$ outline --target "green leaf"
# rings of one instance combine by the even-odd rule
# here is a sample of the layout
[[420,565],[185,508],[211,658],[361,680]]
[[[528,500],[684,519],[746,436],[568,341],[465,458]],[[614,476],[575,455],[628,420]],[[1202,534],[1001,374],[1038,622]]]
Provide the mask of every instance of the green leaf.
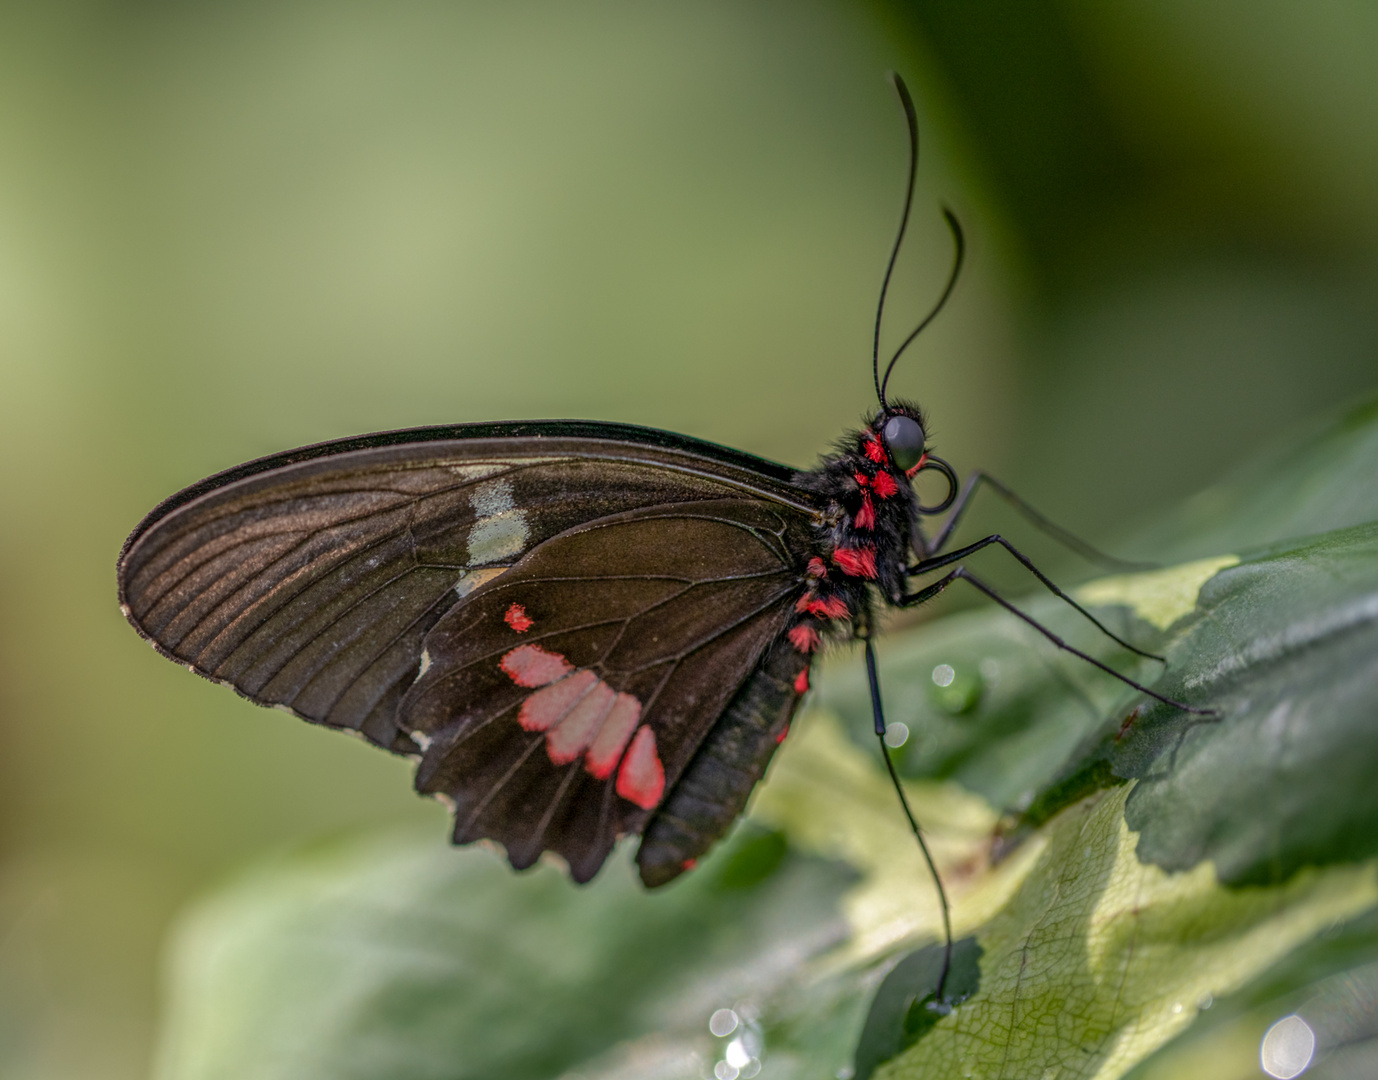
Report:
[[1311,421],[1289,437],[1280,440],[1273,451],[1244,465],[1220,482],[1196,494],[1131,538],[1128,550],[1161,563],[1208,556],[1319,534],[1378,520],[1378,399],[1371,399],[1334,416]]
[[786,852],[779,835],[748,828],[697,873],[663,892],[645,894],[623,856],[586,889],[575,886],[553,865],[518,876],[487,850],[448,850],[440,837],[403,834],[339,844],[264,868],[205,905],[182,927],[176,944],[175,1001],[158,1076],[183,1080],[218,1078],[429,1078],[550,1077],[606,1053],[622,1041],[671,1027],[683,1033],[673,1044],[647,1051],[670,1058],[711,1058],[717,1048],[707,1026],[710,1014],[772,989],[811,956],[837,943],[847,932],[837,903],[856,875],[842,865]]

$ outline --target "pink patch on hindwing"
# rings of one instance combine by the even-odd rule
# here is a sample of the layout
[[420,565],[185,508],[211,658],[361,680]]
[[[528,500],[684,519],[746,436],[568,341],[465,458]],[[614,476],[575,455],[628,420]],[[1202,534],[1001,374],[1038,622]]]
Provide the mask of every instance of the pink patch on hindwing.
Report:
[[548,685],[527,697],[522,703],[518,717],[519,724],[527,731],[546,731],[560,722],[599,681],[593,671],[583,670]]
[[516,647],[505,654],[500,663],[501,669],[518,685],[530,688],[544,686],[562,678],[574,669],[562,655],[549,652],[534,644]]
[[641,713],[641,704],[634,696],[624,693],[619,693],[597,734],[588,748],[585,759],[586,770],[598,780],[607,779],[616,767],[624,749],[636,729]]
[[578,758],[593,741],[603,724],[613,704],[617,693],[606,683],[598,680],[587,694],[582,697],[547,736],[547,754],[554,765],[564,765]]
[[636,733],[619,771],[616,787],[617,794],[643,809],[651,809],[657,805],[664,791],[664,771],[657,752],[655,734],[649,726],[642,725]]

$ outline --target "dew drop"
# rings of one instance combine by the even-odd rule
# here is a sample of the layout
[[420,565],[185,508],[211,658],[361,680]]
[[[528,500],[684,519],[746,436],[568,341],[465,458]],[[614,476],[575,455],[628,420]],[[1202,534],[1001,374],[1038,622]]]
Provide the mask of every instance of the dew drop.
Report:
[[714,1036],[724,1037],[732,1033],[738,1027],[739,1017],[733,1009],[723,1008],[714,1012],[709,1019],[709,1030]]
[[1269,1076],[1284,1080],[1298,1076],[1308,1068],[1314,1055],[1316,1040],[1314,1031],[1300,1016],[1293,1014],[1283,1018],[1270,1027],[1264,1036],[1260,1048],[1260,1062],[1263,1069]]

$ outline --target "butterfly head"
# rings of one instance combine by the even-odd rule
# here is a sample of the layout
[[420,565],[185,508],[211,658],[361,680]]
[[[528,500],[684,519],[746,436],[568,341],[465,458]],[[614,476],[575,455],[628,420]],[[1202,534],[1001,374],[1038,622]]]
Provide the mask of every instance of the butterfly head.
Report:
[[927,462],[926,427],[921,411],[915,406],[901,402],[893,402],[876,414],[870,426],[874,437],[885,451],[888,458],[898,472],[910,480]]
[[927,514],[939,513],[950,507],[957,494],[958,482],[954,471],[950,465],[930,452],[927,442],[927,424],[920,408],[909,402],[893,401],[887,403],[873,418],[865,435],[863,449],[877,464],[889,465],[897,480],[901,478],[911,486],[919,473],[932,470],[940,472],[949,485],[946,495],[937,505],[917,505],[917,512]]

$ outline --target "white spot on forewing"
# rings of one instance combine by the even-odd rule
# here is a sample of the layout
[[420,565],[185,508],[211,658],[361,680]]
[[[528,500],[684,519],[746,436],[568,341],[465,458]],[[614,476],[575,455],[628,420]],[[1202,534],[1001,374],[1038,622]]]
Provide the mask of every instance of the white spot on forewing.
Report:
[[510,567],[504,566],[495,567],[470,571],[461,577],[454,587],[454,591],[458,597],[465,597],[482,585],[504,573]]
[[476,480],[510,468],[510,462],[488,462],[480,464],[449,464],[444,466],[449,471],[465,479]]
[[415,679],[420,679],[427,671],[431,665],[432,661],[428,650],[424,648],[420,658],[419,669]]
[[427,751],[433,740],[432,737],[420,731],[411,731],[409,734],[411,738],[423,752]]
[[513,509],[512,484],[510,478],[501,478],[476,486],[470,494],[470,503],[476,518],[488,518]]
[[467,561],[469,566],[483,566],[511,558],[524,550],[529,533],[528,522],[524,511],[514,508],[511,479],[503,477],[478,485],[470,495],[470,503],[476,519],[470,530],[467,547]]
[[521,553],[525,548],[529,532],[525,511],[513,509],[477,521],[471,529],[468,538],[468,564],[472,566],[482,566],[510,558]]

